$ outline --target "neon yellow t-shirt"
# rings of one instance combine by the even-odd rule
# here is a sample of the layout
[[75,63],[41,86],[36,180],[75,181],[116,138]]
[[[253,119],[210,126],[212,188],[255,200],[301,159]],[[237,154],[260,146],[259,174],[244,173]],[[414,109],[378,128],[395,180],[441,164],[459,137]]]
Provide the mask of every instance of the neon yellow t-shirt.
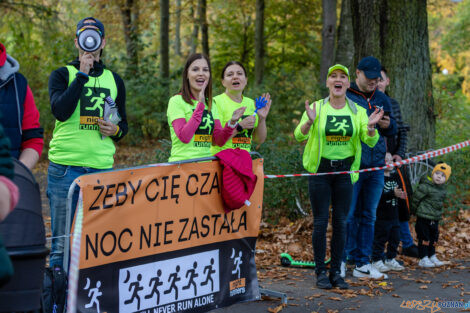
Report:
[[[253,114],[255,110],[255,104],[254,100],[244,96],[241,103],[238,103],[232,100],[225,92],[213,98],[213,111],[220,119],[223,128],[227,122],[230,121],[234,111],[239,108],[246,107],[244,114],[239,121]],[[252,137],[254,129],[258,126],[258,115],[255,115],[256,121],[253,129],[246,129],[241,132],[236,134],[233,138],[229,139],[224,146],[220,147],[215,145],[210,148],[213,155],[223,150],[231,148],[238,148],[250,151],[251,149]]]
[[327,117],[324,124],[320,126],[323,138],[322,143],[322,157],[325,158],[334,160],[347,158],[355,155],[355,150],[351,138],[356,135],[356,131],[353,120],[353,114],[349,106],[345,105],[342,109],[336,109],[331,106],[329,102],[324,106],[325,108]]
[[197,106],[198,100],[192,100],[193,104],[189,104],[185,102],[181,95],[174,95],[169,101],[167,112],[168,121],[170,129],[172,143],[171,154],[169,160],[169,162],[198,158],[208,157],[212,156],[210,149],[212,144],[212,136],[214,128],[214,120],[216,116],[214,112],[209,112],[208,110],[207,103],[203,113],[200,125],[199,126],[190,142],[186,144],[180,141],[175,132],[172,123],[175,119],[183,118],[188,122]]

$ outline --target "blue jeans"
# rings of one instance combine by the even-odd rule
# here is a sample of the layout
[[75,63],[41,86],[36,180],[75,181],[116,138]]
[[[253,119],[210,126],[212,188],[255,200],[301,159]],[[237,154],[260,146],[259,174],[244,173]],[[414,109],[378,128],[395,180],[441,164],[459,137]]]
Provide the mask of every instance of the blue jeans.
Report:
[[[71,239],[67,237],[54,238],[56,237],[68,235],[71,231],[65,229],[66,225],[66,207],[68,192],[71,185],[76,178],[82,175],[101,171],[105,170],[83,167],[62,165],[52,162],[49,163],[47,180],[48,184],[47,189],[47,195],[49,199],[51,220],[52,242],[49,262],[51,267],[58,265],[63,266],[64,245],[65,241]],[[78,199],[79,193],[78,185],[75,189],[72,200],[72,217],[73,217]]]
[[384,186],[384,175],[383,171],[366,172],[360,173],[359,180],[354,184],[351,205],[347,220],[347,233],[346,246],[343,260],[348,259],[354,261],[357,267],[370,263],[374,234],[374,228],[376,217],[376,211]]
[[400,239],[402,243],[402,248],[407,248],[413,245],[414,244],[413,239],[411,235],[408,221],[402,221],[404,222],[400,222]]

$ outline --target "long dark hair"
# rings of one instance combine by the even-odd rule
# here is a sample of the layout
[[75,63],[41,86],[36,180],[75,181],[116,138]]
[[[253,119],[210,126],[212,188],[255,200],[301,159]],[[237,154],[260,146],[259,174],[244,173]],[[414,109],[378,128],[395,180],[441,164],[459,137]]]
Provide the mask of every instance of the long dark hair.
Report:
[[208,64],[210,74],[209,79],[207,86],[205,90],[205,94],[206,102],[210,112],[212,103],[212,74],[210,62],[209,58],[205,55],[200,53],[194,53],[189,56],[184,67],[182,78],[182,86],[180,91],[185,102],[189,104],[194,103],[191,101],[199,95],[192,95],[188,78],[188,73],[190,65],[196,60],[201,59],[205,59]]
[[221,73],[221,77],[222,81],[224,79],[224,75],[227,68],[232,65],[236,65],[240,66],[243,70],[246,78],[247,74],[247,72],[245,68],[242,63],[241,63],[237,61],[230,61],[228,62],[227,62],[223,69]]

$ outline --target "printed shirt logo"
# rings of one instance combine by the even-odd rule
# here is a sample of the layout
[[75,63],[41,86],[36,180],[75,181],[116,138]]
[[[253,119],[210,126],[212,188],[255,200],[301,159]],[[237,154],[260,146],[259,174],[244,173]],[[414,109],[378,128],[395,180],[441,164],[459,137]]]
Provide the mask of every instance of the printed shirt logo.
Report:
[[348,115],[343,116],[337,115],[327,115],[327,121],[325,127],[326,141],[326,145],[331,146],[336,146],[347,145],[351,138],[353,134],[353,127],[351,117]]
[[110,95],[110,90],[106,88],[92,87],[85,87],[80,97],[80,120],[79,129],[84,130],[99,130],[99,126],[97,123],[98,118],[102,117],[104,109],[104,98]]
[[212,114],[206,110],[204,110],[202,117],[201,122],[198,128],[195,133],[194,140],[194,146],[197,147],[209,147],[210,149],[212,142],[212,135],[214,127],[214,120]]
[[[232,139],[232,145],[235,150],[235,148],[246,149],[251,149],[251,145],[253,129],[245,129],[241,132],[236,134]],[[243,115],[241,119],[238,121],[240,121],[249,116],[250,115]]]
[[[397,182],[393,181],[386,181],[384,185],[384,192],[393,192],[394,189],[398,187],[398,186]],[[398,198],[394,197],[390,200],[386,200],[386,203],[390,203],[391,205],[395,207],[397,204],[397,199]]]

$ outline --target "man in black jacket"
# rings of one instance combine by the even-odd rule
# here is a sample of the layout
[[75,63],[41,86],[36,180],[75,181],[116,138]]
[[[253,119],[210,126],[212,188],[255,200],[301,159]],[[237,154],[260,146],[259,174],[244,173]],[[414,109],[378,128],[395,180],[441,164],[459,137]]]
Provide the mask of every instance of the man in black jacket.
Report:
[[[66,201],[69,188],[75,179],[84,174],[113,169],[115,148],[114,143],[124,137],[128,129],[127,125],[125,105],[126,98],[125,87],[121,78],[115,73],[105,68],[100,58],[106,43],[104,26],[99,20],[92,17],[88,17],[81,20],[77,26],[75,41],[75,45],[79,53],[79,57],[67,65],[52,72],[49,81],[49,92],[52,112],[56,119],[56,123],[48,155],[50,162],[48,170],[48,185],[47,194],[49,198],[51,211],[51,226],[53,239],[51,248],[50,267],[63,264],[64,238],[59,236],[67,235],[69,231],[66,227]],[[104,113],[107,101],[110,97],[115,103],[121,120],[115,124],[106,120]],[[76,190],[73,203],[77,202],[78,190]]]
[[[414,243],[410,231],[408,222],[410,217],[409,210],[409,204],[411,201],[411,192],[412,194],[411,184],[407,175],[406,174],[407,168],[402,168],[399,172],[403,173],[400,177],[406,186],[407,194],[407,202],[402,202],[399,206],[400,236],[400,239],[402,243],[402,254],[412,257],[418,257],[418,251],[417,247]],[[397,123],[398,133],[394,136],[387,137],[387,150],[393,155],[393,161],[400,161],[405,158],[405,154],[407,150],[407,133],[410,127],[403,122],[399,103],[394,99],[390,97],[390,101],[392,105],[392,113]],[[390,80],[386,68],[382,66],[381,73],[378,84],[378,89],[388,95],[386,88],[390,85]]]

